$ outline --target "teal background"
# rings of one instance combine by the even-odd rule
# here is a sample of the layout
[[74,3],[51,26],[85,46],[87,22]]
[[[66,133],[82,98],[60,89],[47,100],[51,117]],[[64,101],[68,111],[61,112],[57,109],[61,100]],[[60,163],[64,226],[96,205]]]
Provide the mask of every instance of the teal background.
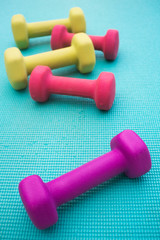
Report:
[[[1,29],[0,44],[1,48],[0,65],[0,147],[1,169],[1,240],[17,240],[86,239],[160,239],[160,26],[160,0],[111,0],[92,1],[54,0],[44,1],[40,0],[30,1],[1,1],[0,15]],[[87,23],[87,33],[95,35],[104,35],[108,28],[118,29],[120,34],[120,45],[118,57],[114,62],[108,62],[104,60],[103,53],[96,52],[97,61],[94,71],[87,75],[80,75],[73,66],[52,71],[54,74],[81,78],[95,79],[103,71],[110,71],[115,74],[117,87],[115,101],[111,111],[103,112],[97,109],[93,100],[64,96],[52,96],[47,103],[39,104],[30,99],[28,88],[22,91],[15,91],[11,86],[7,78],[4,65],[3,54],[6,48],[15,46],[11,30],[10,22],[12,15],[19,13],[23,14],[28,22],[62,18],[68,17],[69,9],[77,5],[82,8],[85,14]],[[35,228],[26,214],[18,192],[18,185],[21,180],[29,175],[36,174],[40,175],[45,182],[49,181],[109,151],[111,138],[125,129],[132,129],[145,141],[150,151],[152,160],[152,168],[150,172],[138,179],[129,179],[123,174],[105,183],[58,208],[59,220],[52,228],[41,231]],[[25,56],[50,50],[49,37],[30,39],[30,48],[21,52]]]

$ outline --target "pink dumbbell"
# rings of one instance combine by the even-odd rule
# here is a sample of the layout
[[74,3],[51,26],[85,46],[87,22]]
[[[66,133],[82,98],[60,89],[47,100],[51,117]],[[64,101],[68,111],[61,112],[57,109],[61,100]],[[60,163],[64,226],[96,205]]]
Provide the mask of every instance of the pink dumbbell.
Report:
[[30,76],[29,85],[29,89],[32,99],[39,102],[43,102],[47,101],[51,93],[53,94],[57,94],[77,96],[91,98],[95,100],[97,108],[101,110],[109,110],[113,103],[115,96],[115,78],[113,73],[106,72],[102,72],[99,76],[97,80],[78,79],[66,77],[53,76],[50,68],[46,66],[36,66]]
[[[93,36],[89,35],[93,43],[95,50],[98,50],[103,51],[104,55],[106,60],[114,60],[116,57],[118,52],[119,44],[119,32],[116,30],[108,30],[105,36]],[[66,27],[62,25],[57,25],[53,28],[51,36],[51,47],[53,50],[66,47],[71,45],[71,41],[74,34],[68,32]]]

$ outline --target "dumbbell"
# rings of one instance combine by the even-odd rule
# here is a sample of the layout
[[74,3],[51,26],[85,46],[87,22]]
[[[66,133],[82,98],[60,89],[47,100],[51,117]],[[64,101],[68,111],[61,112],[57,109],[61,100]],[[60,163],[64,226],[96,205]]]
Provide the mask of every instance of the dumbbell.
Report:
[[46,66],[37,66],[32,72],[30,76],[29,83],[29,89],[32,99],[39,102],[43,102],[47,101],[51,93],[54,94],[58,94],[76,96],[91,98],[95,100],[97,108],[101,110],[109,110],[113,103],[115,96],[115,78],[113,73],[106,72],[102,72],[99,76],[97,80],[78,79],[74,78],[65,77],[53,76],[50,68]]
[[19,49],[14,47],[15,48],[10,48],[6,50],[4,55],[6,71],[11,84],[14,89],[19,90],[26,88],[27,84],[27,77],[37,65],[43,65],[48,66],[53,69],[71,65],[75,64],[81,73],[87,73],[92,71],[94,67],[95,63],[95,53],[94,48],[92,42],[88,36],[84,33],[78,33],[73,37],[72,41],[71,46],[63,49],[56,50],[25,57],[23,57]]
[[[93,43],[95,50],[98,50],[103,51],[104,55],[106,60],[114,60],[116,57],[118,52],[119,44],[119,32],[116,30],[108,30],[105,36],[93,36],[89,35]],[[73,38],[74,34],[68,32],[66,27],[61,25],[58,25],[53,28],[51,36],[51,47],[53,50],[70,46],[72,38]]]
[[123,172],[130,178],[134,178],[139,177],[146,173],[150,170],[151,166],[151,160],[150,155],[148,149],[146,145],[143,141],[134,131],[130,130],[126,130],[115,136],[111,141],[111,151],[107,153],[102,156],[91,161],[45,184],[38,175],[33,175],[26,178],[21,181],[19,185],[19,191],[22,201],[29,216],[35,226],[40,229],[44,229],[49,227],[56,223],[58,219],[58,216],[56,208],[65,203],[73,199],[81,194],[98,185],[106,181]]
[[53,20],[41,22],[28,23],[27,24],[23,15],[19,14],[13,16],[11,21],[13,36],[18,48],[23,49],[27,48],[29,45],[29,38],[41,37],[42,36],[50,35],[52,30],[55,25],[60,24],[65,25],[68,30],[74,33],[82,32],[86,32],[86,24],[84,14],[81,8],[77,7],[73,7],[75,8],[71,8],[69,14],[69,18],[65,19]]

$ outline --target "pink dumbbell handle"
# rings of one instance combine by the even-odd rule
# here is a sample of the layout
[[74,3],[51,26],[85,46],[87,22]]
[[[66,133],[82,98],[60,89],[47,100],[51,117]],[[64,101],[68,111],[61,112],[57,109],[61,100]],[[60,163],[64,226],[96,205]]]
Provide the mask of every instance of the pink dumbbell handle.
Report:
[[[96,36],[88,35],[92,41],[94,46],[95,50],[99,50],[103,51],[103,46],[104,36]],[[66,46],[66,47],[71,45],[71,41],[74,35],[75,34],[67,32],[65,33],[64,42],[64,46]]]
[[95,50],[99,50],[103,51],[103,46],[104,36],[93,36],[89,35],[89,36],[93,43]]
[[94,95],[96,84],[96,80],[78,79],[67,77],[62,77],[50,75],[49,76],[47,79],[47,84],[49,93],[52,94],[70,95],[75,96],[85,97],[94,99]]
[[74,170],[63,175],[47,183],[46,184],[48,189],[52,196],[55,201],[57,207],[64,203],[65,203],[73,199],[81,194],[98,185],[125,171],[126,167],[126,160],[122,153],[119,150],[115,149],[79,167]]

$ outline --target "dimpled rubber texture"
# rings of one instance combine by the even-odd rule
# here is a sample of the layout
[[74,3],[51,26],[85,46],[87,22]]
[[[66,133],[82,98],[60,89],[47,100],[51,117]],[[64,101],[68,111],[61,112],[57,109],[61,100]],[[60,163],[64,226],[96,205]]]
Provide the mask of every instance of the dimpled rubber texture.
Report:
[[[39,0],[23,2],[19,0],[12,1],[1,1],[1,12],[0,17],[2,25],[1,31],[0,80],[0,143],[1,177],[1,240],[49,240],[53,239],[60,240],[79,239],[83,240],[100,239],[137,239],[152,240],[159,239],[160,233],[160,203],[159,199],[160,191],[160,112],[159,108],[160,96],[160,69],[159,65],[160,59],[159,45],[160,41],[160,13],[159,0],[152,1],[146,0],[137,1],[131,0],[114,1],[104,0],[94,0],[91,5],[87,0],[82,0],[77,3],[83,10],[86,17],[87,27],[87,32],[93,35],[103,35],[106,29],[118,29],[120,36],[120,44],[118,56],[114,62],[106,62],[102,52],[96,52],[97,62],[94,70],[91,74],[83,76],[73,67],[52,71],[55,75],[81,78],[96,79],[102,71],[114,72],[117,84],[115,101],[110,111],[104,112],[97,109],[93,100],[64,96],[52,96],[48,103],[41,104],[34,102],[30,97],[28,89],[17,92],[11,86],[6,75],[3,56],[5,49],[9,47],[15,47],[10,25],[11,17],[15,14],[20,13],[24,15],[29,22],[49,19],[65,17],[70,8],[76,6],[73,0],[63,1],[45,1]],[[111,150],[109,144],[113,137],[125,129],[132,129],[142,138],[147,145],[151,154],[152,168],[147,174],[140,178],[130,179],[123,174],[105,183],[58,208],[59,221],[54,226],[46,230],[38,230],[31,222],[22,204],[18,191],[18,184],[24,178],[33,174],[38,174],[45,183]],[[50,37],[30,39],[30,48],[22,52],[24,56],[30,55],[50,50]]]

